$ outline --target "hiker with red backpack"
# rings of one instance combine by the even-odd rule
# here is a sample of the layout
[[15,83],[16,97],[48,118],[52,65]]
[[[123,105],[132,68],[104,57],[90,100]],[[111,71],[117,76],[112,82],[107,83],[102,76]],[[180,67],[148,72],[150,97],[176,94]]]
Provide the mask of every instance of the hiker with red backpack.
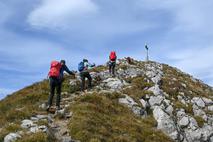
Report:
[[78,69],[80,73],[81,81],[81,91],[84,91],[85,89],[85,79],[87,78],[89,83],[88,85],[88,89],[91,89],[92,87],[92,78],[89,72],[89,69],[93,68],[94,66],[95,68],[95,64],[90,64],[87,59],[83,59],[83,61],[78,64]]
[[57,93],[56,102],[56,109],[59,110],[60,110],[61,91],[61,88],[64,77],[64,71],[70,74],[71,75],[75,75],[75,73],[69,70],[67,66],[66,65],[65,60],[61,60],[60,62],[56,61],[52,61],[51,64],[50,70],[48,74],[49,79],[50,83],[50,94],[48,99],[48,103],[47,110],[48,112],[52,104],[53,97],[55,93],[55,88]]
[[117,52],[113,51],[110,53],[109,60],[109,72],[114,78],[115,74],[115,70],[117,55],[116,57],[116,53]]

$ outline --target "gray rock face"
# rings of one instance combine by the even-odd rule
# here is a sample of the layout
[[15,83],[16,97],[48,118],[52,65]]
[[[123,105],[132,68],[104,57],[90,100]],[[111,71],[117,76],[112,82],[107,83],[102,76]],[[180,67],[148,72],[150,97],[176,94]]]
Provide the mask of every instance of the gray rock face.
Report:
[[189,118],[185,116],[183,118],[178,121],[179,126],[184,127],[188,126],[189,122]]
[[46,132],[48,130],[47,126],[43,125],[42,125],[38,127],[39,130],[43,132]]
[[146,73],[146,77],[147,75],[150,79],[151,78],[152,81],[156,84],[158,84],[159,80],[160,81],[163,74],[162,70],[163,68],[164,67],[160,64],[156,63],[150,63],[145,65]]
[[29,128],[35,125],[33,123],[31,120],[29,120],[26,119],[22,121],[21,127],[24,128]]
[[128,77],[133,78],[144,74],[144,71],[138,68],[132,67],[128,67],[127,69],[123,70],[124,69],[119,69],[117,72],[119,75],[120,76],[124,78],[130,78]]
[[125,95],[125,98],[121,98],[119,99],[119,103],[127,105],[129,107],[133,107],[134,105],[138,105],[137,104],[132,98],[127,95]]
[[146,101],[143,99],[140,100],[140,101],[144,109],[145,108],[146,108],[150,106],[147,101]]
[[173,105],[169,105],[165,110],[169,115],[172,115],[174,110],[172,106]]
[[213,101],[210,99],[203,97],[202,99],[207,106],[212,105],[213,105]]
[[119,99],[119,103],[126,105],[130,108],[132,109],[130,110],[134,111],[132,112],[139,116],[146,115],[148,114],[144,111],[146,110],[144,110],[140,107],[139,106],[132,98],[127,95],[125,95],[125,98],[121,98]]
[[175,123],[168,114],[163,111],[159,106],[156,106],[153,111],[153,115],[155,119],[158,123],[158,124],[157,128],[161,130],[173,139],[176,140],[178,140],[179,135],[177,130],[176,127]]
[[39,108],[43,109],[44,111],[47,107],[48,106],[44,103],[40,105],[39,104]]
[[192,102],[198,106],[198,107],[203,108],[205,107],[205,103],[204,102],[201,98],[197,97],[194,97],[192,100]]
[[106,79],[111,77],[111,76],[108,71],[104,71],[100,72],[92,72],[90,73],[91,77],[95,79],[100,78],[102,80],[106,80]]
[[74,79],[70,79],[70,83],[68,83],[72,86],[76,86],[78,84],[78,80]]
[[34,126],[30,128],[30,132],[35,133],[39,132],[39,129],[37,125],[35,126]]
[[189,130],[193,130],[193,131],[197,129],[198,129],[198,125],[196,120],[192,117],[189,117],[189,121],[190,121],[188,130],[189,128]]
[[5,135],[4,142],[13,142],[22,137],[18,134],[16,133],[12,133],[8,134],[6,137]]
[[207,121],[207,116],[205,112],[206,111],[204,111],[197,106],[195,105],[193,105],[193,111],[195,116],[199,116],[203,118],[203,119]]
[[119,80],[121,79],[115,78],[109,78],[103,81],[105,87],[107,87],[113,90],[120,89],[124,86],[128,84],[124,81]]
[[149,103],[151,107],[158,105],[158,106],[161,105],[162,102],[164,98],[161,96],[151,96],[149,100]]
[[201,133],[198,129],[196,130],[191,130],[185,131],[186,139],[186,141],[191,142],[200,142],[201,140]]
[[161,89],[160,90],[159,85],[155,84],[157,85],[155,85],[147,90],[149,90],[149,91],[153,92],[154,95],[159,96],[157,95],[162,95],[163,93]]
[[213,104],[212,106],[208,106],[208,110],[213,112]]
[[187,105],[187,103],[183,96],[178,95],[178,100],[185,105]]
[[207,126],[207,125],[202,128],[194,130],[191,129],[190,131],[190,129],[186,130],[185,131],[186,136],[186,140],[190,142],[211,142],[211,137],[213,134],[213,128],[211,126]]

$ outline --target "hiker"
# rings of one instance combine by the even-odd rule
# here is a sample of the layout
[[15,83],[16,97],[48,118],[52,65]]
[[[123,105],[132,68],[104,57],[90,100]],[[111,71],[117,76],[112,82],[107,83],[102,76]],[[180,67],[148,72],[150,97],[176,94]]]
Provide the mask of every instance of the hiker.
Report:
[[129,57],[126,58],[126,59],[128,63],[128,64],[132,64],[132,61],[133,59]]
[[52,104],[53,97],[55,93],[55,88],[57,92],[56,103],[56,109],[59,110],[60,110],[61,91],[62,81],[63,83],[64,77],[63,79],[64,75],[64,71],[65,71],[69,74],[71,75],[75,75],[75,73],[69,70],[67,66],[66,67],[66,63],[65,60],[61,60],[60,62],[56,61],[52,61],[51,64],[50,70],[48,74],[50,83],[50,94],[48,99],[48,103],[47,110],[48,112]]
[[87,78],[89,83],[88,84],[88,89],[91,89],[92,87],[92,80],[91,76],[89,72],[89,68],[90,69],[96,65],[94,64],[90,64],[87,59],[83,59],[83,61],[78,64],[78,69],[80,73],[81,81],[82,81],[81,84],[81,91],[84,91],[85,89],[85,79]]
[[109,72],[114,78],[115,74],[115,70],[117,55],[116,57],[116,53],[117,52],[113,51],[110,53],[109,60]]

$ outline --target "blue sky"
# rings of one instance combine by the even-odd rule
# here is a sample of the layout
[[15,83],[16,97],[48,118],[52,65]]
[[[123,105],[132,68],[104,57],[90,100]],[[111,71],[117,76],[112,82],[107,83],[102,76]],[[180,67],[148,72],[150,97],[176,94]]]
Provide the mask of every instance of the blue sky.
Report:
[[82,58],[87,58],[91,61],[97,64],[105,63],[111,50],[116,50],[119,57],[130,56],[140,60],[145,60],[145,55],[144,44],[147,42],[150,48],[151,59],[160,62],[166,63],[179,68],[185,72],[189,73],[202,80],[209,85],[213,85],[213,21],[212,16],[213,10],[212,8],[213,4],[212,0],[148,0],[59,0],[20,0],[16,1],[12,0],[0,0],[0,10],[1,8],[0,22],[0,99],[6,95],[42,79],[46,78],[49,67],[50,61],[63,59],[67,60],[67,64],[71,70],[76,70],[76,66]]

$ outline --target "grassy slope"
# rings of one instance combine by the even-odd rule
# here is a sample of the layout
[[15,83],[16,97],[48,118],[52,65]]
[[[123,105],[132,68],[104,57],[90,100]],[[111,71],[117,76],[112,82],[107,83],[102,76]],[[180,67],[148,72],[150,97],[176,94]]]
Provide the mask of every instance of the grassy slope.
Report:
[[[185,74],[178,70],[174,68],[164,64],[163,66],[163,70],[164,74],[160,85],[161,89],[169,95],[169,97],[172,97],[173,102],[176,109],[180,109],[181,108],[185,110],[186,112],[187,113],[195,118],[197,122],[199,127],[201,127],[204,125],[205,121],[202,117],[198,116],[194,116],[192,104],[190,104],[187,106],[180,102],[177,97],[179,95],[181,95],[180,92],[190,99],[191,99],[194,97],[200,97],[213,98],[213,91],[211,87],[202,83],[201,81],[192,79],[192,76]],[[207,110],[203,110],[207,113],[205,114],[213,115],[213,113]]]
[[[24,119],[30,118],[32,115],[42,113],[46,113],[39,109],[39,105],[46,102],[48,98],[49,92],[49,84],[48,80],[45,80],[38,83],[36,83],[23,89],[8,96],[4,99],[0,101],[0,141],[3,141],[4,136],[10,132],[15,132],[21,129],[16,125],[16,124],[20,124],[20,121]],[[66,76],[63,87],[63,91],[72,92],[73,92],[79,89],[78,88],[74,86],[69,86],[69,79],[73,77],[68,77]],[[14,123],[15,125],[10,126],[8,125],[12,123]],[[36,135],[39,136],[41,135]]]
[[[164,75],[162,79],[162,83],[161,88],[166,92],[175,98],[177,97],[178,93],[178,92],[182,92],[187,96],[191,98],[196,96],[199,97],[205,97],[209,98],[210,96],[213,97],[213,92],[212,88],[207,85],[203,84],[201,81],[197,80],[193,81],[191,78],[191,76],[183,73],[167,65],[163,65],[163,69]],[[182,84],[185,84],[186,86],[185,88]]]
[[79,140],[83,142],[139,142],[168,142],[173,141],[170,139],[161,132],[155,129],[156,125],[154,118],[150,115],[144,119],[138,117],[134,115],[130,109],[125,106],[118,103],[118,98],[121,98],[120,94],[99,94],[96,93],[84,96],[77,99],[70,109],[74,114],[69,124],[70,132],[73,138]]

